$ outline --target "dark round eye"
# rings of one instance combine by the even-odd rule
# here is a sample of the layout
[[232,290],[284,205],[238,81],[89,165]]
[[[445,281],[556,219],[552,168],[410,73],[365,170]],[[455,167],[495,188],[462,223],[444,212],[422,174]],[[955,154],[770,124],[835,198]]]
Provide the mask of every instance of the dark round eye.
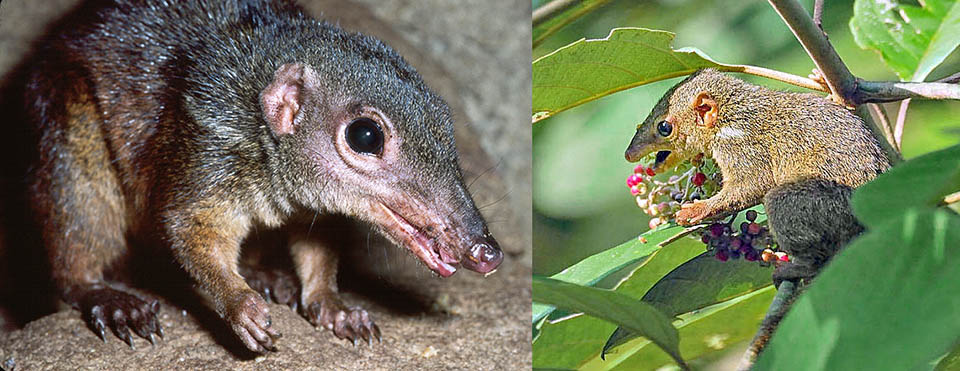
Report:
[[672,132],[672,128],[673,130],[672,124],[665,120],[660,122],[657,125],[657,130],[658,134],[664,137],[665,137],[669,136]]
[[384,136],[378,124],[371,119],[363,117],[354,120],[346,127],[346,140],[351,149],[358,153],[365,154],[378,155],[381,153],[384,141]]

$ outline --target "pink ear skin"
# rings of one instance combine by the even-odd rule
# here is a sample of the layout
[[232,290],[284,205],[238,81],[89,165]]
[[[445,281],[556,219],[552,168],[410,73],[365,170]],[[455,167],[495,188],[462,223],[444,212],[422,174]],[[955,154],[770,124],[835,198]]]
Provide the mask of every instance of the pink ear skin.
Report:
[[707,128],[713,128],[716,124],[718,109],[717,103],[708,92],[704,91],[698,94],[694,100],[693,105],[694,109],[697,113],[698,117],[698,124]]
[[265,117],[275,135],[280,136],[291,134],[295,132],[296,128],[294,124],[296,116],[300,108],[300,91],[303,87],[304,65],[297,63],[283,64],[275,73],[273,81],[261,92],[261,100]]

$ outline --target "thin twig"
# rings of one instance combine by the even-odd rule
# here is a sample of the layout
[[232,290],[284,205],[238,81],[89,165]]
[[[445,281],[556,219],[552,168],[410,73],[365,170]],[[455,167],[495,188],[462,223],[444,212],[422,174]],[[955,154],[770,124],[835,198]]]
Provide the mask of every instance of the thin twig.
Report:
[[658,247],[662,248],[667,245],[698,230],[702,229],[706,227],[706,225],[699,225],[686,228],[682,231],[670,237],[658,244]]
[[746,65],[733,65],[733,66],[717,68],[718,70],[747,73],[748,74],[764,77],[791,84],[797,86],[813,90],[829,93],[821,84],[811,79],[783,72],[756,66]]
[[823,29],[822,24],[822,18],[824,2],[823,0],[816,0],[814,4],[813,20],[815,24],[826,37],[826,33]]
[[902,145],[902,135],[905,122],[906,118],[907,110],[912,99],[906,99],[901,102],[899,108],[896,125],[894,131],[894,137],[896,148],[901,151]]
[[557,14],[578,4],[582,0],[554,0],[541,6],[533,11],[532,18],[532,25],[535,27],[556,15]]
[[[892,143],[896,143],[896,140],[894,136],[894,129],[893,125],[886,112],[880,104],[871,103],[866,105],[872,114],[875,119],[879,121],[879,123],[888,142]],[[899,145],[897,148],[899,152]]]

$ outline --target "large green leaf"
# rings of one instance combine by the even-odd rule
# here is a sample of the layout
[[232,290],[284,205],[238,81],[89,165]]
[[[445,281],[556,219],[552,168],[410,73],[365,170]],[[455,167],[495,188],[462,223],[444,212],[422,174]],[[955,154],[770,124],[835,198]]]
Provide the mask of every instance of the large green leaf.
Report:
[[[644,295],[643,300],[669,315],[677,315],[729,300],[744,295],[772,284],[771,276],[773,268],[760,266],[757,262],[750,262],[743,259],[723,262],[711,255],[704,253],[676,268],[662,279]],[[610,337],[604,347],[604,351],[621,344],[634,336],[619,327]]]
[[878,177],[869,183],[857,189],[852,200],[855,214],[861,222],[868,226],[876,225],[887,219],[899,217],[906,208],[924,206],[931,207],[937,204],[947,195],[960,191],[960,145],[947,148],[921,156],[901,164]]
[[[750,292],[771,283],[771,268],[760,267],[758,263],[741,260],[722,262],[702,252],[705,248],[702,242],[694,239],[682,239],[671,244],[666,248],[654,254],[642,265],[638,267],[619,284],[616,291],[632,297],[641,298],[669,315],[677,315],[736,297]],[[604,351],[613,347],[632,337],[627,331],[619,328],[610,337],[604,347]],[[758,212],[757,222],[762,223],[766,221],[766,215],[762,204],[748,209]],[[745,212],[740,212],[733,222],[734,227],[746,220]]]
[[921,81],[960,44],[960,2],[953,0],[931,0],[921,1],[922,7],[905,4],[900,4],[893,0],[856,0],[854,6],[854,15],[850,21],[850,27],[857,43],[861,48],[878,50],[886,63],[904,80]]
[[680,366],[686,366],[679,352],[679,338],[676,329],[672,326],[670,318],[650,305],[613,291],[582,286],[542,277],[534,277],[532,285],[533,301],[550,304],[567,310],[581,312],[620,325],[634,333],[644,336],[670,355]]
[[[588,315],[578,315],[578,316],[545,321],[540,329],[539,335],[533,343],[533,367],[538,368],[561,369],[575,369],[587,359],[597,358],[607,336],[618,326],[614,324]],[[664,352],[657,350],[660,354]]]
[[707,57],[697,50],[688,48],[675,50],[669,46],[675,35],[669,32],[639,28],[617,28],[612,30],[607,38],[590,40],[582,39],[542,57],[533,62],[533,113],[536,121],[583,103],[620,91],[659,80],[686,75],[703,68],[723,66]]
[[[680,335],[680,351],[689,361],[705,355],[726,350],[731,346],[752,338],[776,292],[771,284],[764,288],[706,308],[680,316],[680,322],[676,326]],[[648,340],[644,338],[635,338],[612,350],[603,360],[597,355],[586,360],[577,368],[585,370],[648,370],[661,369],[672,361]]]
[[778,328],[756,365],[756,370],[904,370],[930,368],[931,363],[951,349],[960,336],[960,275],[960,216],[946,209],[913,208],[901,211],[899,217],[886,219],[850,245],[829,264],[816,281],[795,303]]
[[[673,227],[662,227],[642,234],[643,240],[639,238],[633,239],[615,247],[589,257],[550,277],[550,278],[579,285],[591,286],[608,275],[645,258],[660,248],[658,244],[676,235],[685,229],[674,225]],[[534,303],[532,311],[532,322],[536,323],[554,310],[552,306]]]
[[[617,326],[589,316],[579,316],[574,318],[561,319],[543,324],[534,343],[534,364],[540,367],[575,367],[586,359],[596,356],[604,344],[604,340]],[[614,291],[638,300],[655,283],[677,266],[704,252],[704,244],[692,238],[682,238],[655,251],[630,273],[631,279],[622,281]],[[634,285],[626,292],[622,283],[627,282],[646,281],[651,283],[645,288],[640,288]]]

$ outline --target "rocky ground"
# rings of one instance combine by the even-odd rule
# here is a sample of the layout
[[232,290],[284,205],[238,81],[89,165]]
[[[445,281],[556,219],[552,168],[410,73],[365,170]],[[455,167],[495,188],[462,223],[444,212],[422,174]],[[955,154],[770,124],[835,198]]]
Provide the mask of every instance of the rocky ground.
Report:
[[[498,272],[486,278],[463,271],[448,279],[438,279],[405,253],[358,227],[359,240],[367,239],[350,265],[369,267],[347,275],[353,281],[343,282],[349,302],[367,308],[383,331],[383,343],[366,346],[339,341],[328,332],[314,329],[309,323],[285,307],[274,305],[271,309],[274,325],[283,333],[278,352],[258,357],[245,353],[224,324],[205,306],[164,297],[160,318],[166,337],[155,345],[137,338],[134,350],[112,335],[104,343],[85,326],[78,313],[65,308],[24,324],[8,315],[17,304],[38,295],[49,295],[41,284],[18,289],[19,296],[2,296],[0,303],[0,368],[7,370],[101,369],[376,369],[527,369],[531,368],[530,326],[530,84],[530,3],[519,0],[473,1],[421,0],[415,1],[323,0],[303,2],[310,12],[335,21],[343,27],[377,36],[398,50],[452,106],[458,124],[457,138],[465,171],[472,191],[508,256]],[[5,0],[0,5],[0,77],[18,62],[47,24],[70,9],[75,0],[27,1]],[[0,290],[32,283],[9,278],[0,270]],[[0,261],[11,258],[3,249],[36,249],[36,246],[1,246]]]

